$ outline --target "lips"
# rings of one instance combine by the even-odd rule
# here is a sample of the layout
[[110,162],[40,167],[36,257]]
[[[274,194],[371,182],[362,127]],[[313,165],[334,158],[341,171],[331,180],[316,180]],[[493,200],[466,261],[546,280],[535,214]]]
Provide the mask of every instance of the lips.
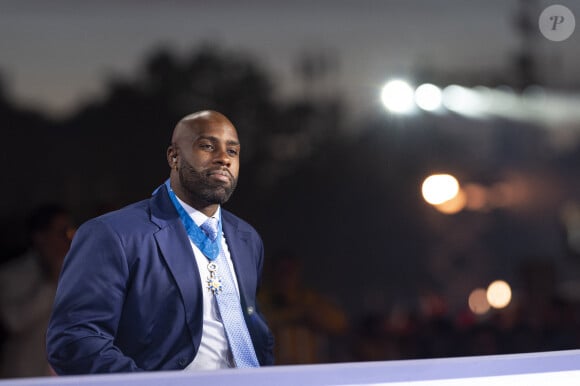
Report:
[[211,179],[216,180],[222,182],[231,183],[232,179],[231,175],[228,171],[219,169],[221,170],[214,170],[207,173],[207,176]]

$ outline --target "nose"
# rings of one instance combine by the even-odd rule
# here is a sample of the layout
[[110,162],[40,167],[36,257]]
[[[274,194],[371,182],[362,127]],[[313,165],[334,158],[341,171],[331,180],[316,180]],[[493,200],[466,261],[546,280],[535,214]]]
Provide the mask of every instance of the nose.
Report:
[[229,154],[228,153],[227,148],[223,147],[218,147],[215,153],[215,155],[214,162],[221,165],[228,167],[231,165],[231,158]]

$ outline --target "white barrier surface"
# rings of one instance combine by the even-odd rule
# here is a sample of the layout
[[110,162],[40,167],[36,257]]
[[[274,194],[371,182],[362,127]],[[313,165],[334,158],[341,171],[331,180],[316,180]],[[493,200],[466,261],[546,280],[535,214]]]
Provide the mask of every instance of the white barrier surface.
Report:
[[233,369],[198,372],[185,372],[179,371],[124,374],[90,375],[0,380],[0,386],[180,386],[203,385],[221,386],[225,385],[248,386],[394,386],[456,386],[460,385],[479,386],[503,386],[524,385],[529,386],[580,385],[580,350],[505,355],[375,362],[360,362],[314,365],[276,366],[253,369]]

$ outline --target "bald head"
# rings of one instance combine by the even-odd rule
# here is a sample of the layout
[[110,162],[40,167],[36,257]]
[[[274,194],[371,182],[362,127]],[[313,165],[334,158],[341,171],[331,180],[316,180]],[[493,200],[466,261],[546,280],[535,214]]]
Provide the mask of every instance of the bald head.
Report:
[[240,145],[236,129],[228,118],[216,111],[206,110],[188,115],[180,120],[173,131],[172,140],[167,152],[167,159],[171,170],[170,179],[172,188],[178,197],[196,209],[213,214],[219,204],[227,201],[235,188],[239,171],[239,159]]
[[204,111],[195,112],[184,117],[179,121],[174,129],[171,140],[172,144],[181,140],[185,137],[190,136],[198,127],[213,123],[221,122],[229,125],[233,128],[233,125],[226,116],[219,112],[211,110],[202,110]]

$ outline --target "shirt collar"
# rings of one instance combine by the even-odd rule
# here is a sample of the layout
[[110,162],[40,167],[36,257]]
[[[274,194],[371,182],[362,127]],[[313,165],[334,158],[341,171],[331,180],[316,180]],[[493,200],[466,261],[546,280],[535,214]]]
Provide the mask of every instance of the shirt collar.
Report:
[[[177,199],[182,206],[186,212],[192,219],[196,225],[201,226],[209,217],[200,211],[192,207],[180,199],[176,196]],[[221,206],[218,205],[218,207],[216,211],[212,217],[217,218],[215,219],[220,219],[221,210]]]

